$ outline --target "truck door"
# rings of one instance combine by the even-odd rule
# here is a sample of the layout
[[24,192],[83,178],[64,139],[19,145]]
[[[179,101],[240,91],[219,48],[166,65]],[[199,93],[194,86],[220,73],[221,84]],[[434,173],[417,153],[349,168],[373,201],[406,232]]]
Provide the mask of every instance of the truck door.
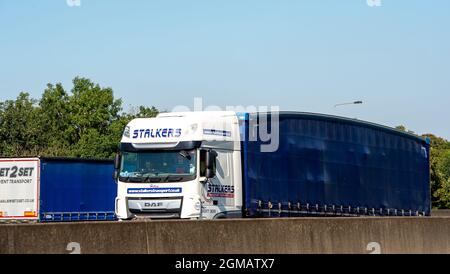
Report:
[[216,150],[217,154],[216,163],[216,174],[214,178],[210,178],[207,183],[203,185],[203,195],[205,208],[204,213],[206,218],[224,217],[223,213],[230,211],[235,209],[235,187],[233,181],[233,163],[232,158],[234,152],[226,150]]

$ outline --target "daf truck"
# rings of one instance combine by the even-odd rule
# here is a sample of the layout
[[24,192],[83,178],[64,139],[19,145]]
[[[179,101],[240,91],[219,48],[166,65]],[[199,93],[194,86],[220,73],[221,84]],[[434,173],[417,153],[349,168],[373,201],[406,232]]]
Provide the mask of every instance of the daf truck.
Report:
[[295,112],[240,113],[227,111],[219,112],[206,112],[163,113],[154,118],[140,118],[132,120],[125,128],[115,161],[114,177],[117,183],[117,197],[115,201],[115,211],[118,219],[151,218],[215,219],[224,218],[265,217],[333,216],[430,216],[429,141],[418,136],[380,125],[359,120],[320,114]]

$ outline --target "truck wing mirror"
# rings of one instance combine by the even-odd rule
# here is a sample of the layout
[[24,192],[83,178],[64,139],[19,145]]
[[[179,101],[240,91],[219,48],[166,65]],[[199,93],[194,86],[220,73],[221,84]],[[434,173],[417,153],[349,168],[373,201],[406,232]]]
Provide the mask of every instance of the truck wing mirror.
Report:
[[114,162],[114,166],[115,170],[119,170],[120,168],[121,157],[119,153],[116,153]]
[[206,164],[206,174],[205,174],[207,178],[211,178],[215,177],[216,173],[216,160],[218,153],[213,150],[208,150],[206,153],[206,160],[205,158]]
[[117,183],[117,181],[119,177],[119,171],[118,170],[114,170],[113,174],[113,178]]
[[113,178],[116,182],[119,176],[119,172],[121,161],[121,157],[119,153],[116,153],[114,161],[114,167]]
[[209,178],[214,178],[215,176],[215,171],[211,169],[207,169],[206,172],[206,178],[211,179]]

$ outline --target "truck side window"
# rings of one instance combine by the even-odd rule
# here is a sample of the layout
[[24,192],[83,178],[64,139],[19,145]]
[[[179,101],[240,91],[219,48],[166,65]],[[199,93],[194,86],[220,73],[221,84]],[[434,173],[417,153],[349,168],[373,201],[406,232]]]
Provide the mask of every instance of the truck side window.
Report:
[[206,175],[206,150],[200,150],[200,177],[205,177]]

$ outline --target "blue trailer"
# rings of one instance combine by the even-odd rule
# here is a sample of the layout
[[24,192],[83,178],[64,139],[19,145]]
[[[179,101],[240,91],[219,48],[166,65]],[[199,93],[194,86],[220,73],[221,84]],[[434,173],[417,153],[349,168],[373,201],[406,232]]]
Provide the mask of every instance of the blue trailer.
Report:
[[[278,151],[270,153],[261,152],[261,141],[252,141],[252,132],[248,122],[257,119],[257,114],[241,114],[241,132],[247,135],[242,145],[245,217],[268,216],[273,217],[315,215],[332,215],[356,216],[360,215],[385,216],[407,216],[430,215],[431,206],[430,197],[430,180],[429,165],[430,145],[427,139],[391,128],[363,121],[319,114],[283,112],[278,114],[280,138]],[[259,127],[265,126],[270,130],[272,126],[269,113],[267,119],[253,123]]]
[[114,166],[112,160],[93,160],[74,158],[61,158],[39,157],[37,158],[8,158],[0,160],[0,168],[4,171],[0,177],[3,182],[0,186],[0,219],[7,220],[15,219],[24,220],[36,220],[42,222],[69,221],[112,220],[116,219],[114,211],[114,201],[117,191],[117,187],[112,177]]

